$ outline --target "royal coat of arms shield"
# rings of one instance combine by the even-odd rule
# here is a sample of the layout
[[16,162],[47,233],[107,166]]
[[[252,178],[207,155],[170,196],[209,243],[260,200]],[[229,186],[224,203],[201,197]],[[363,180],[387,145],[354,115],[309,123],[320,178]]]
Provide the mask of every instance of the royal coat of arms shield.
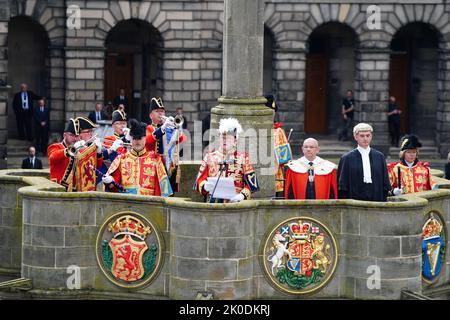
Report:
[[263,268],[271,284],[280,291],[298,295],[316,292],[325,286],[332,277],[337,266],[338,254],[336,241],[329,229],[320,222],[314,219],[306,217],[296,217],[283,222],[274,228],[265,241],[263,251]]
[[446,247],[444,223],[438,214],[431,212],[422,229],[422,279],[427,283],[434,283],[440,274],[441,270],[441,265],[444,260]]
[[102,271],[110,281],[119,286],[129,288],[140,288],[150,283],[155,277],[161,264],[162,254],[162,242],[159,233],[145,217],[139,214],[132,212],[121,212],[110,217],[103,225],[97,238],[97,260]]

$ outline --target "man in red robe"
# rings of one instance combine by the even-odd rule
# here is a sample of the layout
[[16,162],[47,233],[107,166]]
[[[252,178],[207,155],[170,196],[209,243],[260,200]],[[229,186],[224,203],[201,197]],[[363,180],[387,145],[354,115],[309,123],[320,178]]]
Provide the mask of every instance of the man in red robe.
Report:
[[131,149],[124,154],[117,156],[102,179],[106,189],[113,192],[118,192],[122,188],[121,192],[139,195],[154,196],[162,196],[167,197],[173,194],[161,156],[154,151],[148,151],[145,146],[146,142],[146,124],[131,118],[130,123]]
[[304,156],[297,160],[291,161],[287,164],[288,168],[286,175],[285,199],[337,199],[337,189],[336,165],[329,161],[323,159],[317,156],[320,149],[318,141],[312,138],[309,138],[304,141],[302,148]]
[[75,151],[74,144],[80,140],[79,133],[79,126],[78,122],[71,118],[66,125],[63,135],[63,141],[58,143],[51,144],[48,148],[47,153],[48,153],[50,172],[50,180],[62,185],[66,188],[67,191],[73,191],[76,187],[72,171],[74,165],[75,155]]

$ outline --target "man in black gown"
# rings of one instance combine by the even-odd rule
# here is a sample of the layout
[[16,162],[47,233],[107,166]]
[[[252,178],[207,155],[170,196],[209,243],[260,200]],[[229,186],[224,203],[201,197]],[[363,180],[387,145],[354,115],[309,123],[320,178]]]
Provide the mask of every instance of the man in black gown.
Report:
[[382,153],[370,147],[373,129],[369,124],[361,123],[353,128],[354,138],[358,144],[357,148],[347,153],[341,157],[338,168],[338,187],[339,199],[351,199],[369,201],[386,201],[389,190],[391,189],[385,157]]

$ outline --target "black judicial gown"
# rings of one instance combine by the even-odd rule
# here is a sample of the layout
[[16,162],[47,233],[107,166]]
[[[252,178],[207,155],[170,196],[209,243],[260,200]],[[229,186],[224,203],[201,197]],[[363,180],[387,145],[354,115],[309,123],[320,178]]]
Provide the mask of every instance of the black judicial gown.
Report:
[[363,167],[361,154],[356,148],[342,156],[339,163],[337,176],[338,180],[338,187],[339,199],[350,199],[372,201],[387,201],[387,196],[390,189],[391,189],[386,162],[384,155],[380,152],[372,148],[370,149],[369,157],[371,166],[372,186],[369,187],[371,196],[369,200],[367,197],[367,187],[363,180]]

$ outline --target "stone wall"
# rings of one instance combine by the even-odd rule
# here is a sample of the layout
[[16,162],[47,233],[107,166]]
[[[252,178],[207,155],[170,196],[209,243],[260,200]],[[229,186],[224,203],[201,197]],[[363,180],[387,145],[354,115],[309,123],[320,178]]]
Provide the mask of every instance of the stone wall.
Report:
[[[296,299],[305,297],[282,293],[273,287],[262,268],[263,246],[272,229],[284,220],[301,216],[315,219],[326,225],[337,240],[338,262],[335,273],[325,287],[306,298],[398,299],[403,288],[419,293],[446,284],[450,275],[449,238],[440,277],[432,286],[424,283],[421,276],[422,265],[421,232],[428,213],[432,211],[440,215],[445,223],[446,237],[450,218],[450,190],[444,189],[399,197],[389,203],[373,203],[350,200],[294,201],[251,200],[236,204],[206,204],[180,198],[146,197],[95,192],[83,193],[65,193],[55,184],[41,177],[30,177],[33,171],[0,171],[1,202],[0,251],[0,269],[31,279],[33,287],[31,293],[43,292],[70,297],[75,291],[67,290],[68,266],[80,266],[81,278],[80,294],[86,291],[109,295],[140,294],[144,297],[180,299],[194,299],[199,292],[208,291],[216,299]],[[162,236],[164,248],[161,270],[149,286],[139,290],[124,289],[111,283],[102,272],[96,259],[96,241],[100,228],[111,215],[124,211],[130,211],[142,214],[155,226]],[[367,268],[378,265],[380,272],[380,289],[368,289],[367,282],[372,274]],[[450,188],[447,180],[439,179],[440,188]]]
[[[0,187],[0,194],[1,198],[0,203],[0,257],[0,273],[10,275],[20,276],[22,252],[22,233],[23,229],[22,210],[22,198],[18,194],[18,189],[31,183],[44,185],[50,182],[46,179],[37,177],[48,177],[48,170],[43,171],[29,170],[22,170],[20,174],[10,175],[6,172],[2,177]],[[23,174],[30,178],[24,179]]]

